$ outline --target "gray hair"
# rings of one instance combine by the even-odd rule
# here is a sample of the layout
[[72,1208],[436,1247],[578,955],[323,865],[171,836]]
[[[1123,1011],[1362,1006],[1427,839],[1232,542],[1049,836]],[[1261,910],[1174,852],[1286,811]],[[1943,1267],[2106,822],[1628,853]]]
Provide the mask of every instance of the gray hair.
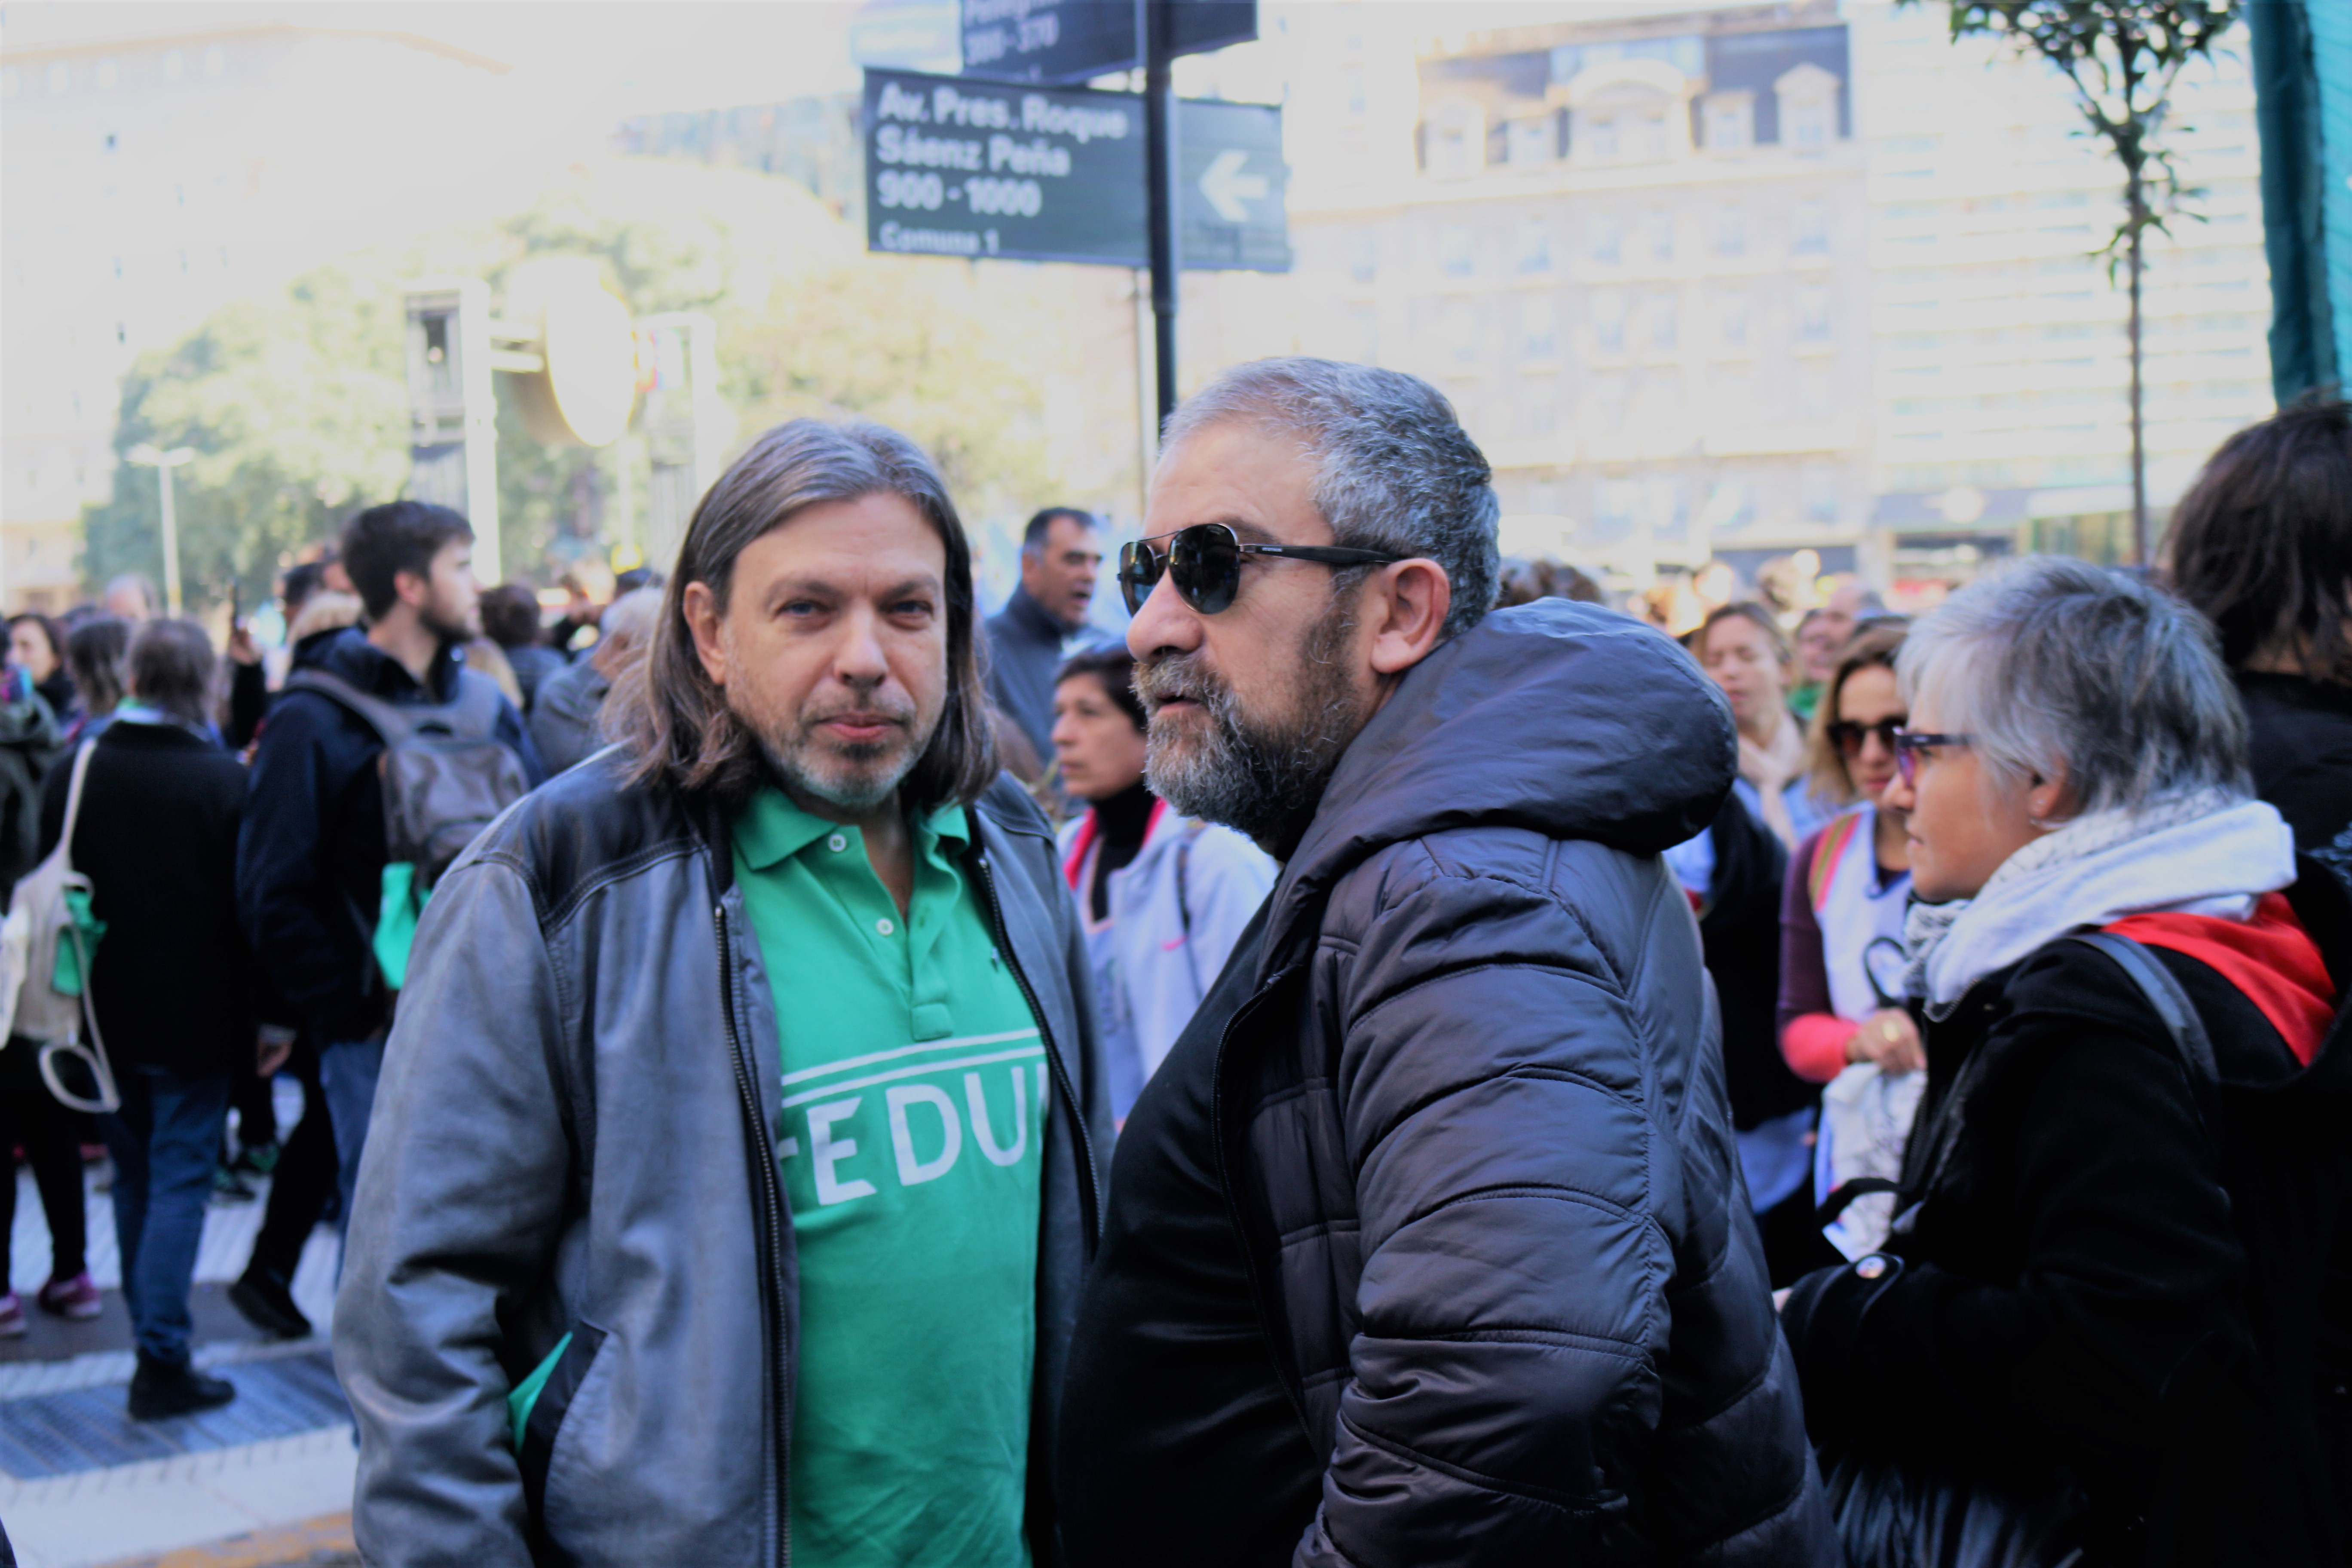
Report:
[[1163,437],[1163,455],[1204,428],[1236,421],[1298,437],[1317,468],[1314,501],[1339,545],[1434,560],[1446,573],[1453,595],[1444,634],[1454,637],[1477,623],[1496,602],[1499,581],[1498,509],[1488,462],[1463,429],[1447,398],[1424,380],[1401,372],[1307,357],[1266,359],[1230,369],[1182,404],[1171,416]]
[[2182,604],[2141,580],[2068,558],[2036,555],[2016,562],[1960,590],[1913,626],[1897,658],[1898,680],[1906,704],[1932,696],[1944,728],[1968,734],[1986,766],[2011,782],[2064,775],[2082,814],[2114,808],[2137,809],[2163,797],[2214,790],[2240,798],[2249,794],[2244,718],[2210,625]]
[[657,623],[663,601],[663,589],[648,586],[631,591],[613,602],[599,617],[600,636],[604,637],[625,637],[643,638],[650,634]]

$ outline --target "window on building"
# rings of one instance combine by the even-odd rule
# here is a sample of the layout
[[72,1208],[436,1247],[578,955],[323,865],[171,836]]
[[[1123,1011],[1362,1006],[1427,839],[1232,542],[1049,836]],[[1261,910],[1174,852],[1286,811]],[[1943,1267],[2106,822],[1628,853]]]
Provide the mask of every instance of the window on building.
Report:
[[1612,289],[1597,290],[1591,297],[1590,307],[1591,326],[1596,348],[1606,352],[1622,352],[1624,346],[1626,308],[1622,295]]
[[1748,301],[1745,290],[1727,290],[1717,298],[1716,314],[1718,335],[1724,344],[1741,347],[1747,343],[1748,335]]
[[1463,279],[1472,277],[1475,272],[1475,237],[1473,230],[1468,226],[1454,225],[1446,227],[1441,234],[1441,268],[1444,277]]
[[202,57],[202,68],[205,76],[216,78],[224,74],[226,68],[226,53],[223,46],[215,43],[205,49]]
[[1711,151],[1733,151],[1751,147],[1754,138],[1754,105],[1750,92],[1727,92],[1709,95],[1703,102],[1702,120],[1706,147]]
[[1822,287],[1807,287],[1797,291],[1797,334],[1800,341],[1809,342],[1826,342],[1832,337],[1832,301],[1830,289]]
[[1529,380],[1522,388],[1518,405],[1517,434],[1527,438],[1542,439],[1553,436],[1557,428],[1557,406],[1551,384],[1548,381]]
[[1429,171],[1439,177],[1462,177],[1470,174],[1483,163],[1482,150],[1483,133],[1475,110],[1462,103],[1442,105],[1429,124],[1427,137]]
[[1520,303],[1521,345],[1523,354],[1528,357],[1549,357],[1557,353],[1557,309],[1555,300],[1548,294],[1525,295]]
[[119,85],[120,76],[119,61],[110,57],[100,59],[93,68],[92,79],[93,86],[101,90],[111,89]]
[[1619,136],[1615,116],[1580,112],[1575,132],[1576,142],[1583,156],[1595,161],[1615,160],[1619,153]]
[[1832,140],[1832,130],[1834,105],[1821,98],[1806,97],[1787,105],[1784,111],[1783,138],[1785,142],[1801,150],[1823,148]]
[[119,150],[119,138],[118,133],[110,132],[104,134],[103,142],[103,150],[108,153],[112,153]]
[[1517,268],[1521,274],[1538,274],[1550,272],[1553,265],[1550,225],[1542,219],[1525,219],[1520,226]]
[[17,67],[0,68],[0,97],[12,100],[18,96],[22,89],[22,75]]
[[124,259],[120,256],[116,256],[111,258],[111,268],[113,279],[120,280],[124,277]]
[[1675,248],[1675,226],[1672,213],[1663,210],[1654,210],[1644,215],[1643,226],[1647,237],[1649,256],[1654,261],[1672,261]]
[[184,275],[190,271],[190,264],[189,252],[181,249],[178,253],[179,270]]
[[1373,282],[1378,276],[1379,237],[1376,229],[1365,227],[1351,230],[1349,238],[1349,258],[1350,277],[1355,283],[1365,284]]
[[1678,337],[1678,302],[1673,295],[1659,295],[1652,298],[1647,303],[1648,342],[1652,350],[1671,351],[1676,347]]
[[1441,335],[1448,356],[1455,364],[1475,363],[1478,357],[1477,317],[1470,300],[1456,299],[1446,303],[1441,311],[1440,321]]
[[1592,260],[1604,265],[1618,265],[1622,258],[1623,221],[1616,215],[1603,214],[1591,218],[1589,228],[1590,254]]
[[69,91],[71,85],[71,69],[68,62],[60,60],[50,63],[47,71],[47,89],[52,95],[61,95]]
[[1835,524],[1839,511],[1839,493],[1838,472],[1833,465],[1823,462],[1811,462],[1804,465],[1801,474],[1801,497],[1804,516],[1809,522],[1821,525]]
[[1349,355],[1356,363],[1379,364],[1378,313],[1369,306],[1356,306],[1349,309],[1347,317]]
[[184,52],[177,47],[166,51],[163,57],[161,64],[163,78],[169,82],[177,82],[184,77],[186,67]]
[[114,338],[118,345],[127,345],[127,324],[119,321],[114,327]]
[[1668,154],[1668,145],[1665,119],[1663,110],[1636,116],[1633,121],[1631,154],[1638,160],[1649,162],[1663,161]]
[[1604,542],[1613,542],[1631,533],[1634,524],[1640,500],[1640,483],[1632,479],[1605,479],[1597,487],[1596,520]]
[[1549,121],[1542,118],[1527,118],[1510,121],[1507,130],[1507,158],[1511,165],[1520,167],[1532,167],[1550,163],[1553,153],[1554,132]]
[[1361,117],[1368,112],[1369,101],[1366,74],[1361,68],[1352,68],[1341,72],[1342,90],[1347,112],[1351,116]]
[[1824,202],[1808,201],[1797,204],[1792,212],[1792,250],[1801,255],[1826,254],[1830,247],[1830,226],[1828,207]]
[[1747,247],[1746,218],[1742,209],[1732,207],[1720,210],[1715,216],[1713,226],[1713,247],[1717,257],[1735,258],[1745,255]]

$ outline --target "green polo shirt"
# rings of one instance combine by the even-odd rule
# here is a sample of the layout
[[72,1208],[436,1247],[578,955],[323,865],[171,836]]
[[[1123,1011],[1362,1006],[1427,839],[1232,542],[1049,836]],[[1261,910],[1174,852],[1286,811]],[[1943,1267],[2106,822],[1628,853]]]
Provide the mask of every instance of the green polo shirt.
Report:
[[800,1340],[789,1496],[793,1559],[813,1568],[1022,1568],[1031,1557],[1023,1531],[1034,1340],[1034,1291],[1048,1079],[1041,1034],[960,859],[971,830],[962,806],[946,805],[911,823],[915,874],[909,909],[903,916],[872,868],[859,830],[812,816],[770,787],[740,812],[733,829],[736,877],[769,973],[779,1026],[782,1094],[779,1150],[800,1258]]

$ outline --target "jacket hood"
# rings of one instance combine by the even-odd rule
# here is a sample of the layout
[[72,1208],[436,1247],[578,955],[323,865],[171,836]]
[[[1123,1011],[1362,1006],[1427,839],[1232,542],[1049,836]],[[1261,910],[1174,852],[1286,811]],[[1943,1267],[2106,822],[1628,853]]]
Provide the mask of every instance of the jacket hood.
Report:
[[1346,752],[1274,895],[1268,953],[1345,872],[1386,846],[1472,825],[1526,829],[1554,838],[1591,840],[1632,854],[1653,855],[1703,830],[1720,806],[1737,773],[1737,737],[1727,701],[1685,653],[1660,631],[1604,607],[1555,598],[1495,612],[1415,666]]

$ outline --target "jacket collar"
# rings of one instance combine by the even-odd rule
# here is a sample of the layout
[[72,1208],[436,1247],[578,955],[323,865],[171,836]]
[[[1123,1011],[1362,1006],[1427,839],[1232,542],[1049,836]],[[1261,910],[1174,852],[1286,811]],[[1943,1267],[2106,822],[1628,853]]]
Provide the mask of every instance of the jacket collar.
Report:
[[1047,612],[1042,605],[1027,593],[1025,585],[1016,585],[1002,615],[1023,631],[1042,642],[1049,642],[1057,646],[1078,629],[1066,626]]

